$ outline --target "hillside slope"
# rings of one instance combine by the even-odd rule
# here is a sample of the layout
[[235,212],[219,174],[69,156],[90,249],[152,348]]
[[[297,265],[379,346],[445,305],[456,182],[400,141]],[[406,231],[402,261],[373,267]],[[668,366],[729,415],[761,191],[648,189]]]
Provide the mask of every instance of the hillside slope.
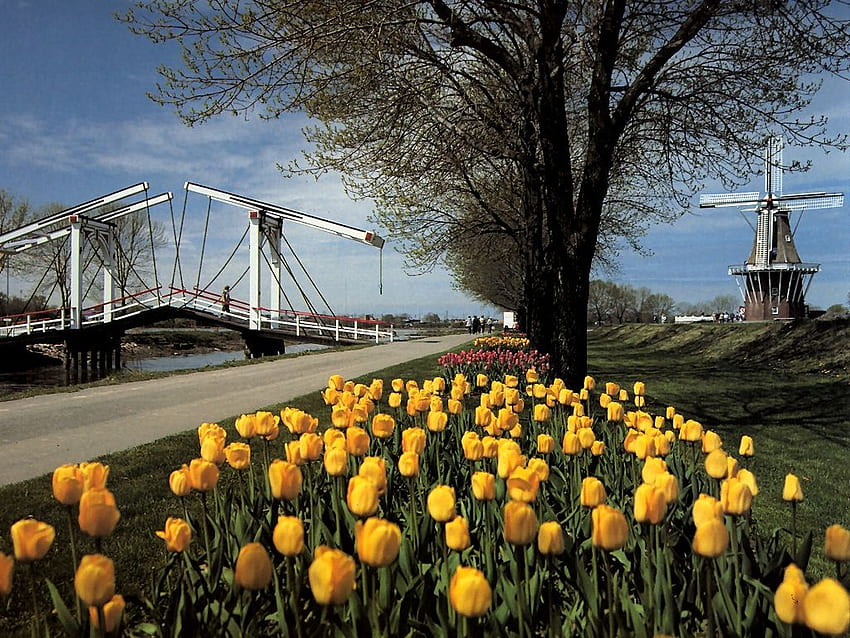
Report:
[[782,322],[719,324],[625,324],[620,326],[596,328],[589,332],[590,341],[615,339],[624,346],[654,351],[672,356],[678,354],[699,355],[710,361],[720,364],[745,367],[762,367],[789,372],[818,372],[837,377],[850,378],[850,318],[786,321]]

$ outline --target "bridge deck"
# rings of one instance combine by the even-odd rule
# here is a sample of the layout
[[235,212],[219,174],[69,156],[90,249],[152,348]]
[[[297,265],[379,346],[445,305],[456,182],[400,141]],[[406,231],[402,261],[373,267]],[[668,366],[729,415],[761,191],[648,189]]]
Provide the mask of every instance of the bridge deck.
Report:
[[83,313],[82,326],[71,326],[71,314],[62,309],[56,309],[0,318],[0,344],[54,343],[82,337],[94,340],[101,336],[120,334],[129,329],[148,325],[169,319],[180,318],[193,319],[204,325],[219,326],[237,331],[245,336],[273,338],[332,345],[391,342],[395,340],[394,327],[383,322],[367,319],[323,315],[287,310],[276,310],[265,308],[251,308],[243,301],[231,300],[227,311],[223,310],[218,296],[205,291],[171,288],[168,294],[161,294],[159,289],[148,290],[87,309]]

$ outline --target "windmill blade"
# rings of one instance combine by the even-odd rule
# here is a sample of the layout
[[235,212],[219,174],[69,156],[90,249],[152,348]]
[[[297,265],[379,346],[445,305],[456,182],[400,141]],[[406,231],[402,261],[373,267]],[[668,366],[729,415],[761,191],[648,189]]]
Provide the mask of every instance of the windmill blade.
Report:
[[759,192],[746,192],[744,193],[712,194],[700,195],[699,208],[731,207],[735,207],[747,204],[756,205],[762,201]]
[[765,192],[767,195],[782,196],[783,157],[784,139],[778,136],[773,136],[768,139],[765,158]]
[[839,208],[843,206],[845,196],[841,193],[806,193],[784,196],[775,200],[779,209],[786,210],[790,210]]

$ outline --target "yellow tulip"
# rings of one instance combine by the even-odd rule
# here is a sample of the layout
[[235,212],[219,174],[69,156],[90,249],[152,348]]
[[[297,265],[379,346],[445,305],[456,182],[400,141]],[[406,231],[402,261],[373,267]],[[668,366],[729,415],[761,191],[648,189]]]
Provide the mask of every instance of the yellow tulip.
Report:
[[722,447],[722,440],[716,432],[709,430],[703,433],[701,439],[703,453],[707,454]]
[[378,495],[381,496],[386,493],[387,487],[386,464],[382,457],[365,457],[358,471],[358,475],[367,478],[375,485]]
[[240,436],[246,439],[250,439],[256,435],[256,429],[255,414],[244,414],[236,419],[235,424],[236,429]]
[[332,427],[325,430],[322,436],[325,448],[328,449],[341,444],[344,449],[346,441],[345,433],[341,430]]
[[458,614],[467,617],[479,617],[485,614],[490,607],[492,595],[492,590],[483,573],[472,567],[458,566],[449,584],[449,599],[452,606]]
[[567,388],[563,388],[559,391],[558,398],[558,402],[562,405],[571,405],[573,401],[573,392]]
[[80,499],[78,521],[80,529],[91,537],[99,538],[111,535],[120,518],[120,514],[113,494],[109,490],[105,489],[94,489],[86,491]]
[[310,462],[318,460],[323,454],[324,443],[322,437],[313,432],[303,432],[297,442],[299,450],[298,455],[304,462]]
[[611,396],[606,393],[602,393],[599,397],[599,404],[601,408],[607,410],[607,408],[613,400]]
[[445,539],[447,547],[456,551],[462,551],[470,547],[471,543],[468,524],[465,518],[461,516],[455,516],[453,519],[445,524]]
[[604,441],[597,440],[592,443],[590,450],[593,456],[600,456],[604,453],[605,449],[605,445]]
[[12,588],[14,569],[14,558],[10,555],[0,552],[0,596],[8,596],[10,593]]
[[113,561],[107,557],[100,554],[83,555],[75,574],[74,584],[77,595],[84,604],[96,607],[103,605],[113,598],[115,591],[115,578]]
[[227,462],[233,469],[240,470],[246,469],[250,466],[251,450],[249,445],[241,442],[233,442],[223,449]]
[[727,462],[727,455],[720,447],[713,450],[706,456],[704,464],[706,473],[713,478],[718,479],[724,478],[727,474],[728,465]]
[[700,494],[697,500],[694,502],[692,512],[693,521],[697,527],[712,519],[717,519],[722,521],[724,512],[722,503],[710,495],[704,494]]
[[98,462],[84,462],[79,465],[80,471],[82,472],[84,485],[84,491],[91,489],[100,489],[105,488],[109,472],[109,466]]
[[472,474],[471,479],[471,484],[474,497],[478,500],[489,501],[495,499],[495,476],[491,473],[479,471]]
[[544,404],[537,404],[534,406],[533,417],[534,422],[548,422],[551,418],[551,412],[548,406]]
[[739,462],[732,456],[727,456],[726,478],[737,478],[740,470]]
[[[105,628],[105,634],[113,633],[120,625],[126,604],[124,599],[121,595],[116,594],[103,605],[103,612]],[[89,607],[89,616],[91,624],[95,629],[99,629],[99,615],[97,607]]]
[[655,478],[660,474],[667,473],[667,465],[665,461],[656,457],[650,457],[645,460],[641,473],[641,477],[645,483],[651,484],[655,484]]
[[534,472],[537,476],[540,482],[544,482],[548,480],[550,473],[550,469],[549,465],[545,460],[538,458],[533,458],[528,461],[527,469]]
[[298,440],[294,440],[285,443],[284,446],[286,461],[298,466],[303,465],[306,461],[306,459],[302,457],[300,441]]
[[826,529],[825,536],[825,554],[828,559],[841,562],[846,561],[850,561],[850,530],[846,529],[838,524],[833,524]]
[[497,464],[497,473],[500,478],[507,479],[516,468],[521,467],[525,465],[525,457],[513,449],[509,448],[499,449]]
[[581,487],[580,498],[580,504],[585,507],[592,508],[604,503],[607,498],[606,490],[602,482],[598,478],[590,476],[583,479]]
[[210,434],[203,439],[200,450],[201,458],[209,462],[220,466],[225,460],[224,443],[224,439]]
[[624,546],[628,537],[628,524],[622,512],[605,504],[600,504],[593,509],[591,514],[592,528],[591,540],[593,545],[609,551],[620,549]]
[[358,426],[351,426],[347,428],[346,433],[347,450],[350,455],[357,456],[364,456],[368,450],[370,443],[370,438],[366,430]]
[[373,567],[385,567],[391,564],[398,556],[401,540],[401,532],[399,526],[383,519],[373,517],[364,521],[357,521],[355,525],[355,545],[358,556],[362,562]]
[[451,398],[447,402],[447,409],[448,413],[455,415],[460,415],[463,411],[463,403],[459,400]]
[[268,475],[272,497],[277,500],[292,500],[296,498],[300,492],[303,480],[303,476],[299,467],[291,462],[278,459],[274,459],[269,466]]
[[54,498],[64,505],[69,506],[78,503],[83,492],[84,484],[84,478],[79,466],[71,464],[66,464],[58,467],[54,472],[52,478],[52,487]]
[[328,475],[333,476],[343,476],[347,473],[348,453],[345,447],[335,446],[330,448],[326,449],[323,459],[323,465]]
[[736,478],[728,478],[721,483],[721,494],[720,499],[725,513],[733,515],[742,515],[749,512],[752,504],[752,494],[748,486],[743,482]]
[[519,422],[518,415],[512,410],[506,407],[499,410],[497,417],[498,426],[503,430],[510,430],[517,426]]
[[353,590],[355,585],[355,562],[351,557],[340,550],[321,545],[314,550],[314,559],[309,568],[308,573],[309,584],[316,602],[322,605],[339,604],[345,603]]
[[729,544],[729,534],[723,521],[718,518],[710,518],[701,525],[697,525],[693,541],[693,551],[699,555],[710,558],[716,558],[725,552]]
[[18,562],[27,563],[42,559],[49,550],[55,537],[55,530],[51,525],[29,518],[18,521],[11,526],[11,535],[15,558]]
[[270,583],[272,579],[273,566],[268,552],[262,544],[255,542],[244,545],[239,551],[234,572],[234,581],[236,585],[248,590],[257,590],[266,588]]
[[299,409],[288,407],[281,411],[281,420],[291,433],[300,435],[307,433],[315,433],[318,427],[318,419],[307,413]]
[[754,497],[758,495],[759,491],[755,477],[752,472],[746,469],[739,469],[736,475],[736,478],[747,486]]
[[167,550],[173,552],[183,552],[188,548],[191,541],[192,532],[190,527],[186,521],[180,518],[169,517],[165,523],[164,531],[155,531],[156,535],[165,541]]
[[403,452],[398,461],[398,468],[401,475],[407,477],[416,477],[419,473],[419,455],[414,452]]
[[618,394],[618,400],[621,402],[625,402],[629,400],[629,395],[627,390],[623,388],[621,388],[619,393]]
[[746,435],[742,435],[739,447],[739,455],[746,457],[750,457],[754,455],[754,442],[751,436]]
[[189,475],[192,489],[203,492],[211,490],[216,486],[219,476],[219,469],[216,465],[201,458],[192,459],[188,467]]
[[177,496],[187,496],[191,491],[192,487],[190,474],[188,465],[184,464],[181,468],[172,472],[169,477],[169,486],[172,492]]
[[454,488],[446,485],[439,485],[432,489],[427,498],[427,508],[430,515],[436,522],[446,522],[452,519],[455,515],[455,510],[456,500]]
[[405,452],[412,452],[421,455],[425,447],[427,438],[426,431],[419,427],[411,427],[402,431],[402,450]]
[[257,435],[269,440],[273,440],[277,438],[279,434],[279,427],[280,417],[269,412],[265,411],[259,411],[255,413],[255,431]]
[[633,394],[636,396],[644,396],[646,390],[645,383],[640,381],[634,383],[633,390]]
[[784,569],[784,577],[774,595],[774,606],[777,616],[782,622],[790,624],[800,624],[805,622],[803,603],[809,589],[803,573],[795,564],[791,563]]
[[529,503],[535,500],[539,488],[540,478],[534,470],[527,468],[517,467],[511,473],[507,479],[507,489],[509,497],[513,500]]
[[[689,420],[682,423],[679,429],[679,438],[680,440],[692,442],[701,441],[703,432],[702,425],[698,422],[694,420]],[[675,420],[674,422],[674,428],[675,426]]]
[[537,540],[538,549],[542,555],[560,555],[565,551],[564,536],[560,524],[554,521],[548,521],[541,524],[538,531]]
[[666,503],[669,505],[678,499],[679,495],[679,484],[677,478],[668,472],[664,472],[654,476],[653,484],[664,494]]
[[667,406],[666,408],[665,415],[667,420],[672,420],[676,414],[676,408],[672,406]]
[[203,423],[198,427],[197,431],[199,439],[199,444],[203,444],[204,439],[211,437],[219,439],[223,442],[227,436],[226,432],[222,427],[215,423]]
[[396,378],[391,381],[391,387],[394,392],[400,392],[404,389],[405,385],[404,380],[400,378]]
[[281,555],[290,557],[299,555],[304,551],[304,529],[302,521],[298,518],[294,516],[279,516],[278,521],[273,531],[273,543],[275,548]]
[[586,376],[584,380],[583,388],[586,390],[593,390],[596,385],[595,379],[591,376]]
[[504,507],[504,530],[505,540],[509,543],[520,546],[528,545],[535,539],[538,529],[537,519],[533,509],[526,503],[518,501],[509,501]]
[[805,499],[804,498],[799,479],[796,475],[790,473],[786,475],[782,496],[783,500],[790,502],[799,502]]
[[643,483],[635,490],[634,499],[634,518],[636,522],[643,523],[649,523],[655,525],[661,522],[666,514],[667,504],[666,498],[663,491],[650,484]]
[[562,445],[562,451],[566,454],[572,456],[580,454],[582,449],[581,442],[576,434],[570,432],[566,432],[563,438]]
[[607,404],[607,420],[614,422],[619,422],[623,421],[624,417],[624,412],[622,404],[618,402],[612,401]]
[[358,475],[353,477],[349,480],[347,491],[346,500],[350,511],[357,516],[364,517],[372,516],[377,510],[378,506],[378,490],[374,483],[369,479],[363,476]]
[[825,578],[810,588],[803,600],[805,622],[807,627],[822,634],[838,636],[844,634],[850,626],[850,595],[839,582],[831,578]]
[[618,384],[613,382],[605,382],[605,394],[612,396],[619,394],[620,388]]

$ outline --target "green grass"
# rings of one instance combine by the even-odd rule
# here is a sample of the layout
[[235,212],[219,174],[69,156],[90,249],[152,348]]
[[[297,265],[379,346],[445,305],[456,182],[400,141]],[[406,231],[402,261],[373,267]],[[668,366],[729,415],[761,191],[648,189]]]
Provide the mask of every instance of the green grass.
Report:
[[[623,329],[593,331],[589,339],[589,369],[599,382],[614,381],[629,389],[634,381],[644,380],[655,413],[668,404],[721,434],[728,450],[736,452],[740,435],[749,434],[755,438],[756,455],[748,465],[757,476],[761,492],[755,500],[754,516],[764,531],[789,525],[790,509],[780,500],[784,475],[792,471],[802,478],[806,499],[799,509],[798,529],[814,531],[814,555],[809,575],[820,576],[832,571],[822,558],[823,530],[833,522],[850,525],[850,465],[847,461],[850,444],[850,396],[847,375],[803,370],[812,366],[796,365],[771,366],[751,357],[741,364],[741,347],[756,352],[752,336],[709,326],[699,327],[700,341],[677,326],[665,334],[666,326],[629,326]],[[111,466],[109,481],[123,515],[114,535],[105,541],[104,552],[115,558],[119,591],[129,597],[142,595],[166,557],[162,542],[153,533],[162,527],[166,516],[181,516],[180,506],[167,487],[167,474],[197,454],[196,424],[187,422],[187,432],[99,459]],[[0,529],[7,530],[14,521],[29,515],[51,523],[57,528],[57,541],[46,559],[35,566],[38,573],[58,583],[66,601],[71,601],[71,564],[66,550],[68,529],[64,511],[51,497],[49,475],[0,489]],[[24,634],[29,604],[25,570],[17,569],[15,590],[0,618],[0,635]],[[368,382],[373,377],[427,379],[440,373],[435,355],[369,374],[359,380]],[[323,425],[329,417],[316,388],[317,392],[286,403],[319,416]],[[0,550],[10,553],[12,547],[6,531],[0,537]],[[78,553],[94,552],[93,544],[84,538]],[[788,351],[786,359],[801,362],[803,353]],[[232,432],[233,419],[221,423]],[[284,405],[264,406],[277,412]],[[14,463],[11,455],[3,461]],[[846,342],[833,345],[846,348]],[[46,593],[39,598],[46,604]]]

